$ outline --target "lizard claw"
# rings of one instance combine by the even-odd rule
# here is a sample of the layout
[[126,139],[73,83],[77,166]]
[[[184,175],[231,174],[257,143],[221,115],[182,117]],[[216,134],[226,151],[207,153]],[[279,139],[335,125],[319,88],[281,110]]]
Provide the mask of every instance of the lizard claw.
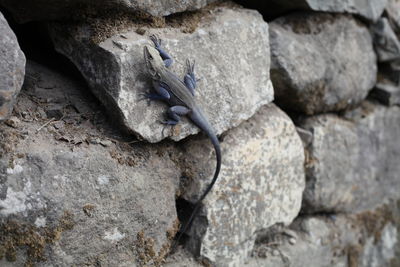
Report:
[[162,41],[156,34],[152,34],[151,36],[150,34],[150,40],[155,44],[153,45],[157,48],[160,48],[161,47],[161,43]]
[[186,59],[186,65],[187,73],[192,74],[194,73],[195,60],[191,61],[189,60],[191,59]]

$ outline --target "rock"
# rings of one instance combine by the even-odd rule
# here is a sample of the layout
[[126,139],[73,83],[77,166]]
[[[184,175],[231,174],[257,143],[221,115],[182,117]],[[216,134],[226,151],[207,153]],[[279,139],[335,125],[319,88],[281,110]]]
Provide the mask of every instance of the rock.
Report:
[[20,124],[20,120],[17,117],[13,116],[9,118],[10,119],[5,120],[5,124],[9,126],[14,128],[18,128]]
[[395,60],[396,59],[400,59],[400,42],[397,37],[386,18],[380,18],[371,28],[373,35],[374,42],[376,53],[377,51],[378,60],[382,62],[387,61]]
[[100,143],[102,146],[107,147],[111,145],[113,143],[109,140],[101,140]]
[[[110,114],[118,116],[122,124],[140,137],[150,142],[158,142],[173,133],[172,139],[177,140],[198,132],[198,128],[185,121],[178,128],[170,129],[159,123],[166,111],[166,105],[155,101],[149,108],[140,94],[148,91],[152,86],[145,69],[143,58],[143,46],[150,43],[148,35],[156,32],[163,40],[163,45],[176,61],[171,70],[182,77],[186,58],[196,59],[196,74],[200,78],[196,97],[211,123],[219,134],[251,117],[259,107],[272,101],[273,97],[273,89],[269,77],[269,49],[268,26],[256,11],[223,7],[217,7],[204,16],[193,33],[183,33],[179,28],[146,29],[146,36],[136,33],[134,28],[127,29],[123,36],[116,34],[96,44],[91,42],[87,24],[69,28],[64,25],[53,25],[51,33],[54,44],[57,50],[68,57],[79,69],[89,84],[94,93],[108,109]],[[186,23],[195,18],[185,17]]]
[[314,11],[335,12],[343,12],[358,15],[372,21],[376,21],[382,14],[387,3],[387,0],[366,0],[358,1],[360,0],[340,1],[336,1],[336,3],[329,2],[316,0],[305,0],[310,9]]
[[312,132],[309,131],[299,127],[296,127],[297,132],[299,135],[303,143],[304,147],[308,147],[312,142],[313,138],[313,136]]
[[19,46],[17,39],[15,35],[9,26],[1,12],[0,14],[0,37],[1,35],[0,44],[0,121],[8,118],[11,114],[15,100],[23,84],[25,72],[25,57]]
[[[201,215],[195,219],[190,232],[191,238],[188,245],[189,249],[217,266],[241,266],[247,259],[256,239],[257,232],[279,222],[287,225],[296,217],[299,211],[304,184],[304,151],[301,141],[291,120],[278,108],[272,104],[262,109],[248,121],[243,123],[238,127],[228,132],[221,143],[222,147],[223,163],[220,176],[211,192],[205,199]],[[205,139],[185,143],[184,159],[180,161],[187,165],[185,173],[191,183],[184,191],[183,197],[190,202],[194,203],[209,184],[214,170],[209,166],[215,166],[215,158],[211,145],[205,145]]]
[[[283,267],[289,266],[293,267],[314,266],[358,266],[362,267],[397,266],[398,260],[395,253],[399,251],[398,241],[399,223],[399,215],[392,211],[398,210],[398,205],[391,205],[356,215],[339,215],[325,216],[321,215],[309,216],[299,216],[288,228],[275,225],[259,235],[257,242],[248,261],[244,264],[232,266],[255,267],[266,266]],[[200,263],[195,262],[192,256],[181,250],[166,261],[166,267],[204,266]],[[292,235],[296,236],[296,242],[293,243]]]
[[[18,130],[4,125],[0,125],[0,136],[5,142],[0,142],[0,234],[0,266],[7,266],[6,261],[15,260],[12,266],[75,266],[92,265],[113,266],[158,265],[166,255],[170,242],[178,227],[175,203],[175,197],[181,173],[166,151],[170,149],[161,145],[157,147],[143,144],[134,144],[130,145],[117,141],[106,147],[76,141],[90,134],[101,136],[101,140],[109,138],[120,141],[122,137],[103,119],[105,115],[96,103],[85,97],[87,88],[78,82],[74,82],[37,64],[30,63],[27,67],[27,73],[41,81],[52,81],[56,86],[48,92],[61,104],[69,107],[78,97],[96,117],[88,119],[74,109],[64,109],[64,116],[72,120],[61,129],[50,127],[43,127],[45,120],[21,121],[21,127],[27,130],[25,138]],[[36,110],[39,104],[45,111],[53,103],[45,103],[40,96],[32,93],[38,89],[35,80],[28,78],[23,89],[25,93],[20,95],[15,108],[21,111]],[[61,142],[57,140],[57,131],[76,140],[69,142]],[[95,122],[100,131],[90,127],[88,121]],[[37,131],[40,126],[43,130]]]
[[[395,253],[398,247],[398,229],[393,221],[393,214],[385,207],[380,209],[354,215],[315,216],[300,217],[289,227],[297,233],[298,237],[297,241],[294,245],[289,242],[291,238],[283,232],[277,232],[259,241],[256,246],[253,252],[254,257],[244,267],[272,266],[276,267],[291,266],[295,267],[310,266],[358,266],[362,267],[395,266],[390,264],[395,258]],[[262,256],[258,253],[266,251],[266,254]],[[278,254],[273,252],[278,250]]]
[[121,1],[117,0],[104,0],[100,1],[78,0],[73,1],[63,0],[48,1],[38,0],[29,1],[23,4],[18,4],[12,0],[0,0],[0,4],[10,12],[19,23],[25,23],[30,21],[47,20],[74,19],[81,19],[88,15],[93,16],[100,16],[106,13],[136,14],[142,12],[154,16],[165,16],[180,12],[197,10],[205,6],[210,3],[215,2],[215,0],[198,0],[182,1],[166,0],[156,1],[134,0],[125,0]]
[[277,19],[270,24],[271,60],[271,79],[274,85],[277,103],[285,108],[305,113],[310,115],[325,112],[342,110],[358,104],[366,97],[368,92],[375,84],[377,71],[376,60],[372,45],[372,41],[368,29],[350,16],[325,14],[321,13],[311,14],[297,13]]
[[[259,10],[262,14],[268,18],[274,18],[290,11],[299,10],[304,10],[337,13],[348,13],[360,16],[371,21],[376,21],[381,16],[388,1],[386,0],[362,0],[332,1],[310,0],[298,0],[294,1],[288,0],[284,1],[280,0],[260,1],[254,0],[237,0],[237,2],[248,8],[253,8]],[[391,0],[392,2],[398,0]]]
[[400,1],[396,0],[388,0],[387,6],[386,6],[385,10],[388,16],[393,24],[393,26],[396,32],[400,33]]
[[322,115],[311,117],[300,123],[302,127],[313,132],[313,140],[308,152],[309,157],[306,170],[307,182],[303,198],[304,212],[352,212],[366,210],[381,205],[391,199],[400,199],[399,189],[400,183],[398,176],[400,172],[400,154],[400,143],[396,141],[400,133],[400,107],[394,106],[389,108],[370,102],[364,102],[362,106],[352,111],[345,112],[344,118],[333,115]]
[[374,89],[372,90],[370,95],[374,98],[378,100],[382,103],[388,106],[396,105],[400,105],[400,86],[396,86],[392,84],[388,83],[377,83]]

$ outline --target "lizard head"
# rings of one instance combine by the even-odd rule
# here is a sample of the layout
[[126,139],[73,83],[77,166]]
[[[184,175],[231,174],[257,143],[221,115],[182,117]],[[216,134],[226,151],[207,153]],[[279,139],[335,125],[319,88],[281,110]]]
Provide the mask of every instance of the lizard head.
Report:
[[163,67],[164,67],[164,63],[158,51],[158,50],[151,46],[146,45],[145,47],[144,45],[144,59],[149,73],[152,77],[156,77],[158,74],[158,70]]

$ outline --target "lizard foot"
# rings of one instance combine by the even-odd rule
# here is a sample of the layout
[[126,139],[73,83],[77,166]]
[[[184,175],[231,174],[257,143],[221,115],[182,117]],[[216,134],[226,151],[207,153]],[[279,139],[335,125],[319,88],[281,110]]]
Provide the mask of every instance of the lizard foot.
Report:
[[152,34],[151,36],[150,34],[150,39],[154,44],[154,46],[158,49],[160,49],[162,41],[156,34]]

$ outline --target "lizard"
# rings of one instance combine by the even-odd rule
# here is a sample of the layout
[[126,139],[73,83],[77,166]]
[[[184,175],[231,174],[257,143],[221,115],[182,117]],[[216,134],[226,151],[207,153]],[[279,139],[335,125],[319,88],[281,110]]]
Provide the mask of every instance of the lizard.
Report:
[[169,119],[161,122],[167,125],[176,125],[180,120],[180,116],[186,116],[209,137],[214,148],[216,156],[216,166],[213,178],[210,183],[197,201],[187,223],[181,226],[180,233],[175,244],[179,241],[183,233],[187,231],[201,206],[202,202],[211,190],[218,178],[221,167],[221,162],[222,158],[220,144],[213,128],[194,99],[197,80],[194,73],[194,69],[195,61],[186,60],[186,72],[183,81],[168,69],[171,65],[173,61],[172,57],[161,47],[161,39],[155,35],[151,35],[150,39],[155,46],[144,45],[144,60],[146,65],[147,71],[151,77],[153,86],[155,93],[147,93],[143,95],[150,100],[160,100],[164,101],[170,106],[167,113]]

